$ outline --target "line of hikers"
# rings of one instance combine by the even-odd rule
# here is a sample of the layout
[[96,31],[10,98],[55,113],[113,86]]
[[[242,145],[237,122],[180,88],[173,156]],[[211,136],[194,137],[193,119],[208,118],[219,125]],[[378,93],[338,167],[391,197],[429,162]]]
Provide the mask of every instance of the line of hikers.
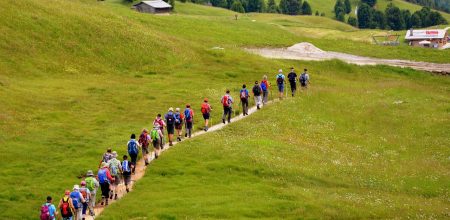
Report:
[[[94,210],[98,188],[101,190],[101,205],[107,205],[110,199],[118,200],[118,186],[123,182],[128,193],[131,177],[135,172],[138,155],[141,149],[146,167],[149,163],[150,157],[157,159],[164,148],[164,130],[166,130],[168,135],[169,146],[173,145],[175,130],[178,142],[182,141],[183,125],[185,128],[184,138],[191,138],[192,134],[194,118],[194,112],[190,104],[186,104],[186,107],[182,113],[178,107],[174,110],[171,106],[163,118],[161,114],[157,115],[152,124],[153,126],[152,130],[143,129],[137,141],[135,134],[131,134],[130,139],[127,143],[127,149],[128,155],[123,155],[121,162],[118,158],[118,154],[110,148],[104,153],[98,167],[97,175],[95,177],[92,170],[88,170],[84,179],[80,184],[74,185],[73,190],[65,190],[64,196],[59,202],[57,209],[52,203],[52,197],[48,196],[46,203],[41,206],[40,220],[51,220],[56,219],[59,211],[63,220],[84,220],[88,209],[91,217],[95,219],[95,214]],[[261,82],[255,81],[252,91],[257,109],[259,109],[268,102],[270,84],[265,74]],[[230,94],[230,90],[227,90],[225,95],[221,99],[221,103],[223,107],[222,123],[231,122],[233,99]],[[204,131],[208,131],[209,127],[210,113],[213,110],[206,97],[201,105],[201,111],[204,121]],[[244,83],[239,93],[240,100],[243,110],[243,116],[248,115],[248,108],[250,95]],[[277,86],[279,94],[279,99],[283,98],[286,81],[281,68],[276,77]],[[296,89],[297,75],[292,67],[287,77],[290,83],[292,96],[294,96]],[[306,68],[299,78],[300,86],[305,90],[310,82]],[[151,143],[154,149],[151,153],[149,147]]]

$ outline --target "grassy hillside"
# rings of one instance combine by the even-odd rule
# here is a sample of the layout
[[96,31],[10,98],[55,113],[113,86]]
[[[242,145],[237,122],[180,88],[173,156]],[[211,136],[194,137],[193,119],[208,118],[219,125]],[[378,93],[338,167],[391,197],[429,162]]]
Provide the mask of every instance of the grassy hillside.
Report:
[[425,219],[445,219],[448,215],[448,198],[450,179],[448,168],[450,117],[449,80],[415,72],[382,67],[375,68],[350,66],[337,62],[320,63],[301,63],[311,68],[313,82],[309,95],[287,100],[281,103],[277,103],[226,128],[177,145],[154,163],[133,191],[121,201],[108,207],[101,219],[270,219],[391,219],[402,218]]
[[[121,154],[125,153],[125,145],[129,135],[149,125],[157,113],[163,113],[169,106],[180,107],[188,101],[195,106],[206,96],[216,101],[227,87],[248,83],[281,67],[286,68],[293,64],[277,60],[268,60],[242,52],[241,47],[278,47],[287,46],[305,40],[310,41],[327,50],[333,50],[391,58],[415,59],[437,62],[448,62],[446,52],[401,47],[389,50],[362,42],[354,41],[359,49],[348,47],[353,41],[341,45],[339,39],[320,40],[318,36],[313,34],[305,35],[300,28],[310,22],[320,23],[312,33],[333,29],[334,21],[327,19],[264,15],[243,15],[237,22],[229,11],[196,5],[177,3],[177,14],[169,16],[155,16],[136,13],[118,1],[97,2],[88,0],[72,1],[42,0],[24,1],[5,0],[0,2],[0,112],[0,155],[4,156],[0,163],[0,219],[35,219],[40,205],[48,194],[58,198],[63,191],[79,181],[77,177],[90,169],[95,169],[102,153],[108,147],[112,147]],[[340,70],[349,73],[353,71],[349,66],[332,63],[322,70],[322,64],[315,64],[315,72]],[[301,27],[292,29],[279,22],[270,20],[286,20]],[[336,30],[341,33],[355,29],[341,24]],[[224,47],[226,50],[212,50],[216,46]],[[296,62],[296,66],[302,67],[305,63]],[[446,78],[437,77],[445,82]]]

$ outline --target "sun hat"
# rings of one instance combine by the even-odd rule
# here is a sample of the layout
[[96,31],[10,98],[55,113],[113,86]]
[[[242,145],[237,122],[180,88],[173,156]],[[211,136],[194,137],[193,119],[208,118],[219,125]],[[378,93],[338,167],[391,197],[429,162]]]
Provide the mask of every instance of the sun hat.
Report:
[[114,150],[112,154],[114,158],[116,158],[118,154],[117,154],[116,150],[115,152]]
[[93,173],[93,171],[92,170],[88,170],[86,176],[94,176]]
[[79,185],[74,185],[73,190],[79,190]]
[[176,112],[179,112],[180,110],[180,108],[176,108]]
[[101,167],[104,168],[102,167],[107,167],[107,163],[106,162],[102,162]]
[[169,112],[173,112],[174,108],[173,110],[173,107],[170,107],[169,110]]
[[81,181],[80,185],[82,186],[86,186],[86,182],[85,181]]
[[143,128],[143,132],[146,133],[148,133],[148,130],[145,128]]

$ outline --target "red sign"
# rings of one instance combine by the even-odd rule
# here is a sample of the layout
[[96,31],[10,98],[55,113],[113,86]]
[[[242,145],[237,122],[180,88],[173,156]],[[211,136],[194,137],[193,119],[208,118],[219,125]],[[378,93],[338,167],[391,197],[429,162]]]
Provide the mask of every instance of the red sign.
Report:
[[437,35],[440,33],[437,31],[426,31],[426,34],[429,35]]

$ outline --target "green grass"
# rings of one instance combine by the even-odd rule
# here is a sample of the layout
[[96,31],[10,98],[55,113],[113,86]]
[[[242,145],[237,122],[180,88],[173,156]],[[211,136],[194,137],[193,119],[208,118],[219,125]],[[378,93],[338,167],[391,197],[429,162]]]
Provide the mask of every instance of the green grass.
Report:
[[[248,15],[234,22],[234,14],[225,10],[177,2],[177,13],[170,16],[158,16],[136,13],[119,1],[98,2],[89,0],[69,1],[42,0],[36,1],[21,1],[8,0],[0,2],[0,112],[0,153],[3,157],[0,164],[0,219],[35,219],[40,205],[48,194],[57,199],[62,195],[63,191],[79,181],[77,177],[90,169],[94,169],[106,147],[112,147],[121,154],[125,153],[126,143],[130,134],[149,126],[155,115],[166,111],[169,106],[180,107],[189,102],[198,108],[203,96],[217,101],[225,89],[260,78],[262,74],[271,74],[280,67],[286,68],[294,64],[278,60],[269,60],[242,52],[242,47],[277,47],[288,46],[303,40],[311,41],[326,50],[340,50],[351,52],[358,49],[346,48],[353,40],[340,47],[336,38],[322,43],[311,34],[308,38],[293,30],[287,30],[282,23],[302,27],[311,22],[317,23],[317,32],[323,29],[332,30],[335,23],[337,31],[355,31],[351,27],[337,23],[327,18],[305,18],[273,15],[274,24],[269,15]],[[446,62],[446,52],[398,47],[398,54],[359,41],[359,54],[372,52],[371,56],[408,59],[413,56],[408,51],[413,51],[423,61]],[[298,69],[308,64],[317,73],[330,74],[334,72],[350,74],[355,71],[362,71],[355,67],[331,62],[322,67],[322,63],[294,62]],[[387,68],[368,68],[373,74],[399,71],[406,74],[410,72]],[[443,77],[436,77],[436,86],[449,81]],[[321,79],[333,84],[333,75]],[[216,46],[224,47],[226,50],[211,50]],[[413,72],[416,78],[426,74]],[[434,77],[424,76],[426,80],[433,81]],[[447,94],[449,90],[443,89],[441,94]]]
[[443,219],[448,216],[448,198],[450,179],[448,174],[449,136],[449,82],[446,78],[424,75],[419,72],[382,67],[358,67],[332,61],[324,63],[306,63],[312,70],[313,82],[309,95],[277,103],[226,128],[179,144],[153,163],[143,179],[137,183],[135,190],[121,200],[106,209],[101,219],[126,219],[137,218],[160,219],[360,219],[430,218]]

